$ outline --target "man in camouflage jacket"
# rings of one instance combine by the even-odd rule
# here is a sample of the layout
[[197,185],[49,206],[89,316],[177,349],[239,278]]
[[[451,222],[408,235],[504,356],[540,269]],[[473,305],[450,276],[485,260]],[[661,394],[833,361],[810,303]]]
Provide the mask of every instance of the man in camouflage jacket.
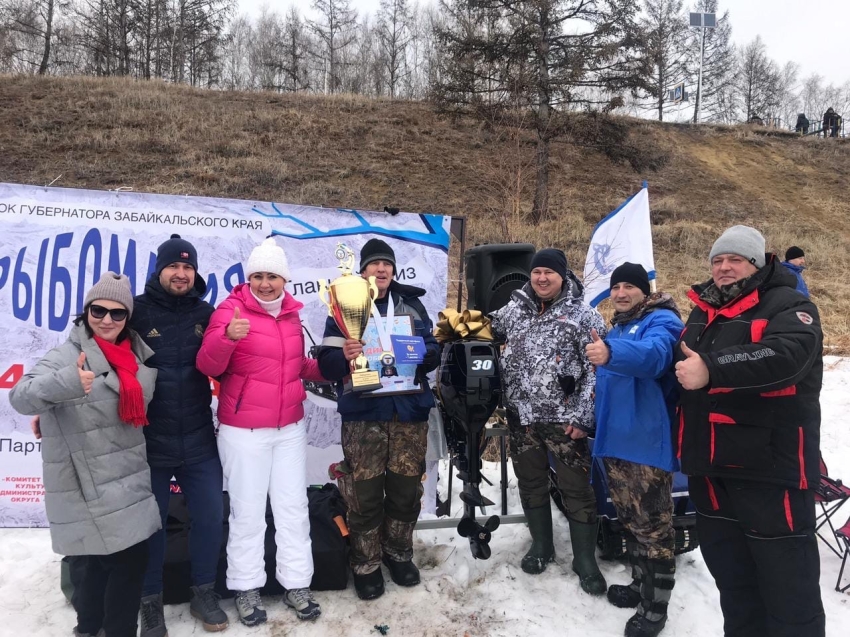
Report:
[[491,316],[496,338],[505,339],[505,348],[500,360],[510,434],[511,454],[523,506],[533,541],[521,564],[524,571],[531,574],[541,573],[555,556],[548,483],[549,451],[555,455],[559,489],[568,513],[574,557],[572,569],[579,574],[583,590],[592,594],[603,594],[607,587],[595,561],[595,542],[597,531],[596,499],[589,483],[590,459],[586,437],[594,431],[593,393],[596,373],[583,351],[591,339],[591,330],[605,334],[603,318],[582,301],[583,287],[568,268],[564,252],[553,248],[537,251],[532,260],[530,282],[513,293],[511,301]]
[[421,300],[425,290],[399,283],[393,278],[397,270],[395,254],[390,245],[379,239],[370,239],[361,250],[360,270],[363,277],[374,277],[379,293],[373,303],[382,317],[387,316],[390,302],[396,317],[406,313],[413,320],[414,334],[423,338],[426,352],[416,372],[423,386],[420,393],[369,396],[353,392],[344,394],[342,379],[351,371],[348,363],[363,351],[362,342],[352,339],[346,339],[332,317],[327,319],[323,341],[318,356],[320,370],[325,378],[338,381],[338,411],[342,419],[341,440],[345,461],[334,467],[340,490],[347,505],[351,547],[349,559],[357,595],[362,599],[374,599],[385,593],[381,562],[386,565],[394,582],[400,586],[414,586],[420,583],[419,570],[413,562],[413,531],[419,515],[426,453],[429,413],[435,402],[425,375],[437,367],[439,360],[439,346],[432,333],[433,325]]

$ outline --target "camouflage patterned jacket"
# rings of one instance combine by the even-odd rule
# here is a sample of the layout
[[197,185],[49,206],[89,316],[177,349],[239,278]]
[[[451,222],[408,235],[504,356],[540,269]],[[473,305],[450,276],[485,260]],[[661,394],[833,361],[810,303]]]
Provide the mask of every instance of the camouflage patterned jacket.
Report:
[[540,303],[529,284],[513,292],[511,301],[491,315],[493,331],[497,339],[506,339],[506,345],[500,360],[506,403],[519,414],[521,423],[525,426],[541,422],[553,422],[570,424],[592,434],[595,428],[593,398],[596,372],[585,356],[584,349],[590,341],[590,331],[594,327],[603,338],[607,331],[601,315],[582,301],[583,287],[570,271],[559,297],[541,312]]

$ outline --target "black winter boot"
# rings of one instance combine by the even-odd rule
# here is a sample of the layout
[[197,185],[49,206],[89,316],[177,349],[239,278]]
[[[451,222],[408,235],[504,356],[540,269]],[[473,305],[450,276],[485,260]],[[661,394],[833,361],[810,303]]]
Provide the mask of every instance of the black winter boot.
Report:
[[376,570],[370,573],[359,575],[355,573],[353,574],[355,589],[359,598],[363,600],[368,600],[380,597],[384,592],[384,579],[380,566]]
[[586,593],[597,596],[605,594],[607,587],[605,580],[598,567],[595,554],[598,529],[598,523],[580,523],[570,519],[569,521],[570,535],[573,552],[572,570],[579,575],[581,587]]
[[620,608],[635,608],[640,604],[641,598],[640,590],[641,582],[641,572],[638,562],[640,553],[640,549],[637,541],[633,539],[626,540],[626,550],[631,569],[632,582],[628,585],[623,585],[613,584],[608,587],[607,596],[608,601],[613,605]]
[[642,572],[641,591],[642,599],[636,614],[627,621],[625,629],[625,637],[656,637],[663,629],[666,623],[668,605],[674,585],[675,567],[675,558],[661,559],[651,559],[641,558],[640,563]]
[[420,583],[420,574],[419,570],[414,563],[410,560],[398,562],[394,560],[385,554],[382,559],[384,564],[388,567],[393,582],[399,586],[408,587],[415,586]]
[[532,539],[532,545],[521,561],[521,567],[524,572],[535,575],[544,572],[548,563],[554,560],[555,554],[553,540],[553,531],[551,506],[547,504],[546,506],[524,509],[524,512]]

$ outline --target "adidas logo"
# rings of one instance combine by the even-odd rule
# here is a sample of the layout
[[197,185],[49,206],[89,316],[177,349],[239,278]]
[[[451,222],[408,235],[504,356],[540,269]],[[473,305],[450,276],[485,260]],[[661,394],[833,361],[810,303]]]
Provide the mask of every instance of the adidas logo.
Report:
[[146,336],[148,338],[160,337],[162,335],[156,330],[158,329],[154,328],[148,332]]

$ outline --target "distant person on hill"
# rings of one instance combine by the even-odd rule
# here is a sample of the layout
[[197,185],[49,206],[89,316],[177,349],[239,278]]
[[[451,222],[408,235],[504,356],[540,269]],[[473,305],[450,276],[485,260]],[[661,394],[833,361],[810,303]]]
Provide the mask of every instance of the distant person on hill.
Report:
[[833,107],[829,107],[823,116],[823,129],[824,137],[838,137],[838,133],[841,120],[841,116],[834,111]]
[[804,113],[798,113],[797,119],[795,127],[795,131],[802,134],[808,134],[810,124],[809,120]]
[[794,273],[797,279],[796,290],[802,294],[808,299],[810,296],[807,286],[803,278],[802,273],[806,268],[806,262],[805,255],[802,249],[796,246],[792,246],[785,252],[785,259],[781,264]]
[[674,434],[683,473],[689,476],[689,496],[697,511],[696,524],[702,555],[719,591],[725,637],[825,637],[825,618],[821,597],[814,486],[819,482],[820,393],[823,373],[822,351],[823,339],[817,306],[795,291],[795,279],[773,254],[765,254],[765,238],[754,228],[739,225],[728,229],[714,242],[709,255],[711,278],[691,288],[688,295],[695,305],[676,348],[676,376],[681,386],[678,431]]

